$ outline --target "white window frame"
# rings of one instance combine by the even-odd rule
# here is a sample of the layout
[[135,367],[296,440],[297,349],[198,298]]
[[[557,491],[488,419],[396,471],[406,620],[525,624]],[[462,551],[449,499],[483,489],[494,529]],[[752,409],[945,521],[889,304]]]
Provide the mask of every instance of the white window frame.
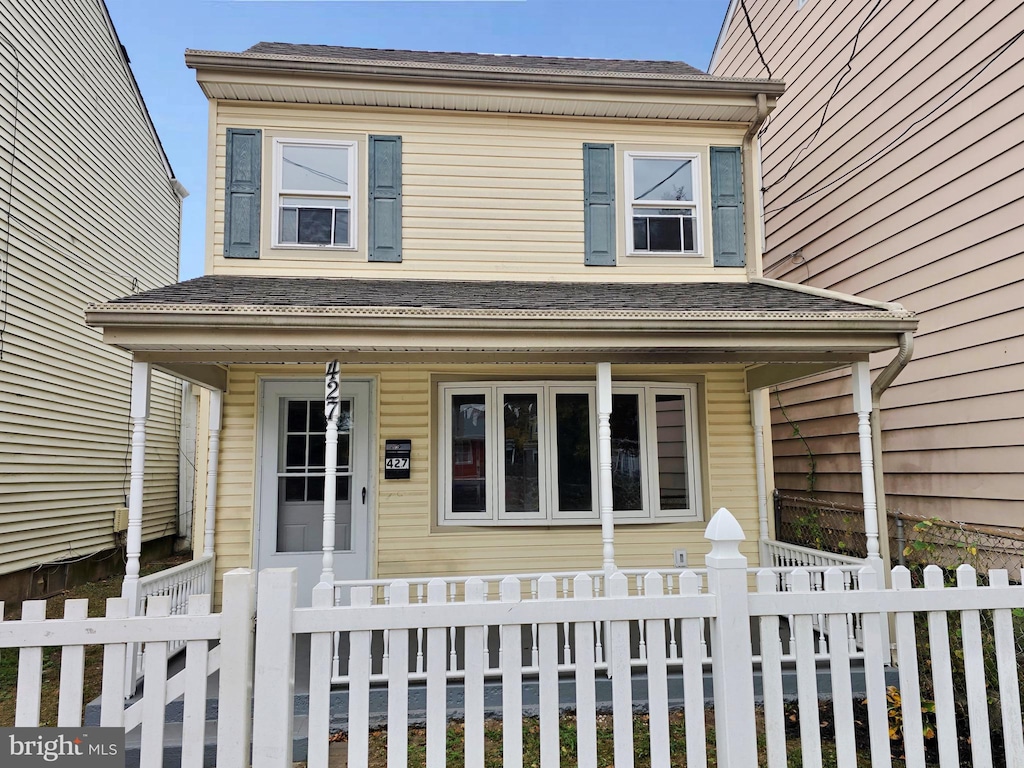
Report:
[[590,414],[596,414],[596,385],[585,385],[553,384],[547,387],[548,399],[548,413],[551,430],[549,437],[550,448],[552,452],[549,464],[550,484],[550,507],[551,517],[554,522],[571,520],[600,523],[600,511],[598,502],[599,490],[599,473],[596,458],[598,454],[597,429],[596,419],[592,419],[590,426],[591,488],[592,510],[561,510],[558,506],[558,480],[556,399],[558,394],[581,394],[587,396]]
[[[625,214],[624,221],[627,249],[627,255],[645,257],[695,258],[704,256],[703,230],[704,214],[702,204],[702,175],[701,156],[697,152],[626,151],[624,155]],[[633,208],[674,208],[693,211],[694,233],[694,251],[658,251],[636,250],[634,245],[633,228]],[[693,201],[682,202],[670,201],[647,201],[637,202],[635,198],[633,164],[636,159],[690,160],[691,166]]]
[[[561,381],[499,381],[455,382],[438,383],[439,418],[438,525],[489,525],[499,526],[599,524],[599,470],[597,436],[596,385]],[[624,382],[613,387],[613,395],[630,394],[638,396],[641,452],[642,508],[637,510],[615,510],[617,523],[632,524],[699,521],[703,519],[699,457],[700,437],[696,414],[697,385],[690,383]],[[535,393],[538,399],[538,446],[540,511],[511,514],[504,509],[504,394]],[[558,471],[557,467],[556,394],[587,394],[591,417],[590,429],[592,510],[562,511],[557,508]],[[459,395],[481,395],[485,405],[485,511],[478,513],[457,513],[452,510],[453,451],[452,397]],[[656,411],[655,403],[657,395],[681,395],[683,399],[689,498],[689,508],[685,510],[660,510],[660,497]]]
[[[356,141],[298,138],[273,138],[273,190],[271,226],[272,234],[272,247],[291,249],[353,251],[357,249],[358,239],[358,212],[359,200],[356,191],[358,187],[358,145]],[[330,198],[334,199],[345,198],[349,203],[349,241],[348,245],[287,243],[280,242],[280,222],[282,203],[282,197]],[[322,190],[286,190],[282,188],[283,168],[283,151],[285,147],[298,145],[348,149],[348,167],[349,189],[348,193],[328,193]]]
[[[494,477],[497,470],[497,463],[494,449],[487,437],[494,434],[497,424],[495,412],[493,388],[486,386],[478,386],[471,383],[445,386],[442,391],[440,420],[441,424],[440,434],[442,442],[440,451],[442,475],[448,481],[441,483],[441,498],[440,502],[444,520],[448,524],[478,524],[493,523],[496,519],[496,510],[492,497],[489,480]],[[486,455],[485,464],[485,511],[477,513],[454,512],[452,506],[452,477],[449,471],[455,458],[453,448],[453,425],[450,417],[452,405],[452,397],[459,395],[480,395],[484,396],[485,414],[484,430]]]
[[519,394],[536,395],[538,407],[538,427],[539,507],[537,511],[511,512],[506,509],[505,493],[496,492],[489,494],[496,498],[498,519],[531,521],[546,520],[547,478],[548,474],[546,470],[548,465],[547,450],[547,427],[544,388],[539,386],[510,384],[495,387],[494,408],[498,434],[493,457],[498,467],[499,488],[504,488],[506,479],[505,452],[504,396],[508,394]]

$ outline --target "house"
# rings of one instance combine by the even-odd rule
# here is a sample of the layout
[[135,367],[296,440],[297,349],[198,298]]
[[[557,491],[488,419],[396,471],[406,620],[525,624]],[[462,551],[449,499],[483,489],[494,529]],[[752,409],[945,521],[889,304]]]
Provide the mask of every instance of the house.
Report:
[[[752,140],[784,90],[778,80],[713,78],[683,63],[479,55],[262,43],[240,53],[189,50],[185,55],[210,103],[206,276],[92,306],[87,321],[137,361],[133,409],[144,428],[145,382],[153,369],[169,372],[204,387],[198,497],[205,495],[205,556],[216,557],[217,579],[232,568],[296,566],[303,600],[317,582],[701,564],[708,547],[703,532],[715,509],[728,506],[749,534],[743,553],[757,561],[770,534],[765,465],[771,454],[763,429],[767,387],[823,370],[853,371],[865,430],[870,402],[869,355],[904,344],[917,323],[901,306],[763,279]],[[867,499],[873,490],[869,450],[864,457]],[[145,519],[137,501],[131,519]]]
[[[181,204],[186,191],[175,179],[104,4],[93,0],[10,0],[0,12],[0,368],[0,599],[17,600],[51,593],[71,583],[120,569],[125,527],[115,524],[117,509],[126,507],[130,429],[128,406],[132,354],[104,343],[99,333],[84,323],[85,305],[157,287],[177,279]],[[168,551],[179,531],[178,427],[182,417],[182,383],[165,373],[154,374],[146,448],[146,518],[136,543]]]
[[[952,1],[831,4],[788,0],[748,0],[750,27],[738,2],[732,1],[709,70],[716,76],[745,77],[771,75],[786,81],[787,89],[760,135],[766,246],[764,274],[794,283],[906,304],[922,322],[906,372],[875,408],[881,427],[876,455],[885,462],[885,488],[878,498],[891,509],[922,517],[1019,528],[1024,510],[1024,259],[1020,245],[1024,231],[1024,156],[1019,145],[1024,99],[1021,85],[1023,9],[1000,3],[969,5]],[[841,502],[859,496],[859,464],[855,422],[848,415],[850,389],[843,376],[825,375],[780,388],[779,401],[807,444],[802,444],[777,406],[772,418],[777,487],[808,494],[809,451],[816,461],[813,495]],[[891,352],[871,356],[873,369],[885,364]]]

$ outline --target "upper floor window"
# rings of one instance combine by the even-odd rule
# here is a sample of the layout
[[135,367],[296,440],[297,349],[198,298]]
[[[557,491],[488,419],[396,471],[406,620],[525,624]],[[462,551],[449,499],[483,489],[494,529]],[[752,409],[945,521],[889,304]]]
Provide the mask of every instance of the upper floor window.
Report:
[[345,248],[354,248],[355,242],[356,200],[355,196],[357,151],[355,142],[290,139],[274,141],[274,245]]
[[692,153],[651,153],[627,152],[625,174],[627,205],[627,225],[628,253],[633,254],[676,255],[701,255],[700,176],[699,155]]

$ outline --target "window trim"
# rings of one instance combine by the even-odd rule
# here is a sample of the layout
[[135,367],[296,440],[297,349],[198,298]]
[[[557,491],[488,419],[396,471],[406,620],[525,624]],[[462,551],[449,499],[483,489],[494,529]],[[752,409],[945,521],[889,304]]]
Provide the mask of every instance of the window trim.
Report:
[[[358,172],[358,142],[354,140],[278,137],[273,137],[273,169],[271,231],[271,247],[278,249],[293,249],[319,251],[325,250],[350,252],[358,250],[359,195],[357,191],[360,187]],[[346,198],[349,202],[349,241],[347,245],[326,244],[280,243],[280,215],[282,197],[315,197]],[[329,194],[323,191],[287,190],[282,189],[283,167],[283,151],[285,147],[299,145],[329,147],[343,147],[348,149],[349,193]]]
[[[684,258],[691,259],[704,257],[704,222],[701,153],[692,151],[625,150],[623,154],[624,206],[624,226],[627,256],[663,258]],[[634,246],[633,231],[633,207],[650,208],[674,208],[693,211],[694,251],[658,251],[636,250]],[[691,178],[693,198],[692,202],[678,203],[670,201],[643,202],[638,204],[634,197],[634,185],[633,162],[637,159],[683,159],[691,161]]]
[[[483,380],[479,381],[441,381],[437,383],[440,421],[438,430],[439,448],[437,525],[442,526],[551,526],[600,524],[598,434],[595,384],[585,381]],[[615,510],[616,524],[699,522],[703,520],[700,427],[698,423],[698,385],[692,382],[622,381],[613,385],[613,395],[634,394],[639,397],[642,485],[643,508],[638,510]],[[537,513],[503,513],[504,451],[503,408],[497,407],[505,393],[536,393],[539,399],[538,420],[541,511]],[[557,394],[587,394],[591,417],[590,429],[592,510],[563,512],[557,509],[558,480],[555,407]],[[453,424],[450,416],[452,396],[469,394],[483,396],[485,405],[485,513],[458,513],[452,511]],[[681,395],[683,402],[689,505],[686,510],[661,510],[660,505],[660,476],[655,402],[658,395]]]

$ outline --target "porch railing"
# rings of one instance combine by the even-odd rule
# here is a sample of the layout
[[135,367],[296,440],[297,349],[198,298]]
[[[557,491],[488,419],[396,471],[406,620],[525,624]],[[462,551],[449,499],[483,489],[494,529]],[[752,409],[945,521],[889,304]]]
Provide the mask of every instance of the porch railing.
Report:
[[[336,581],[334,585],[334,605],[349,606],[352,589],[361,588],[370,595],[371,605],[390,605],[392,586],[400,581],[410,604],[426,604],[430,588],[443,589],[443,603],[454,604],[466,602],[466,584],[472,580],[482,591],[482,602],[502,600],[501,588],[510,575],[487,575],[479,576],[437,576],[390,579]],[[775,576],[777,592],[793,592],[792,572],[799,567],[807,576],[811,591],[823,591],[826,570],[840,572],[844,591],[859,589],[859,571],[866,563],[850,558],[851,562],[826,562],[748,569],[749,578]],[[629,597],[645,597],[651,574],[658,575],[663,595],[699,595],[707,593],[707,569],[623,569],[616,572],[625,577]],[[608,580],[604,571],[568,571],[549,573],[511,574],[519,585],[521,602],[540,600],[539,587],[541,577],[550,576],[555,586],[549,599],[574,600],[576,577],[587,576],[595,598],[606,597]],[[392,651],[390,632],[382,629],[373,635],[370,647],[370,680],[383,683]],[[501,675],[500,659],[505,650],[500,626],[484,628],[484,677],[496,677]],[[522,626],[521,648],[529,661],[523,668],[524,675],[539,674],[539,625]],[[331,683],[344,684],[349,682],[348,658],[349,638],[346,632],[335,636]],[[421,627],[411,639],[409,679],[417,682],[426,679],[424,664],[427,650],[425,632]],[[648,646],[644,621],[633,622],[629,646],[631,667],[642,668],[646,665]],[[559,628],[558,638],[562,649],[558,672],[574,672],[577,650],[567,621]],[[680,642],[681,622],[667,622],[667,665],[680,668],[684,662]],[[860,614],[850,614],[845,625],[847,633],[845,640],[852,659],[862,657],[862,622]],[[599,621],[595,627],[593,655],[596,670],[608,671],[609,665],[605,627]],[[465,672],[459,666],[465,643],[454,627],[449,629],[450,666],[447,677],[456,678]],[[824,614],[811,617],[818,657],[826,658],[829,627]],[[780,636],[782,661],[795,660],[791,620],[783,622]],[[709,644],[710,628],[704,619],[699,619],[699,657],[705,665],[710,664]],[[752,660],[760,663],[760,653],[754,652]]]
[[837,567],[852,566],[859,568],[866,565],[866,559],[829,552],[780,541],[770,540],[760,540],[761,563],[767,567],[778,568]]
[[[203,555],[188,562],[140,578],[134,616],[146,615],[149,600],[154,597],[168,597],[169,615],[184,615],[188,613],[189,598],[194,595],[212,594],[214,585],[214,555]],[[126,676],[126,698],[134,694],[145,667],[143,645],[133,647]],[[183,639],[168,642],[167,651],[172,656],[183,650],[186,644]]]

